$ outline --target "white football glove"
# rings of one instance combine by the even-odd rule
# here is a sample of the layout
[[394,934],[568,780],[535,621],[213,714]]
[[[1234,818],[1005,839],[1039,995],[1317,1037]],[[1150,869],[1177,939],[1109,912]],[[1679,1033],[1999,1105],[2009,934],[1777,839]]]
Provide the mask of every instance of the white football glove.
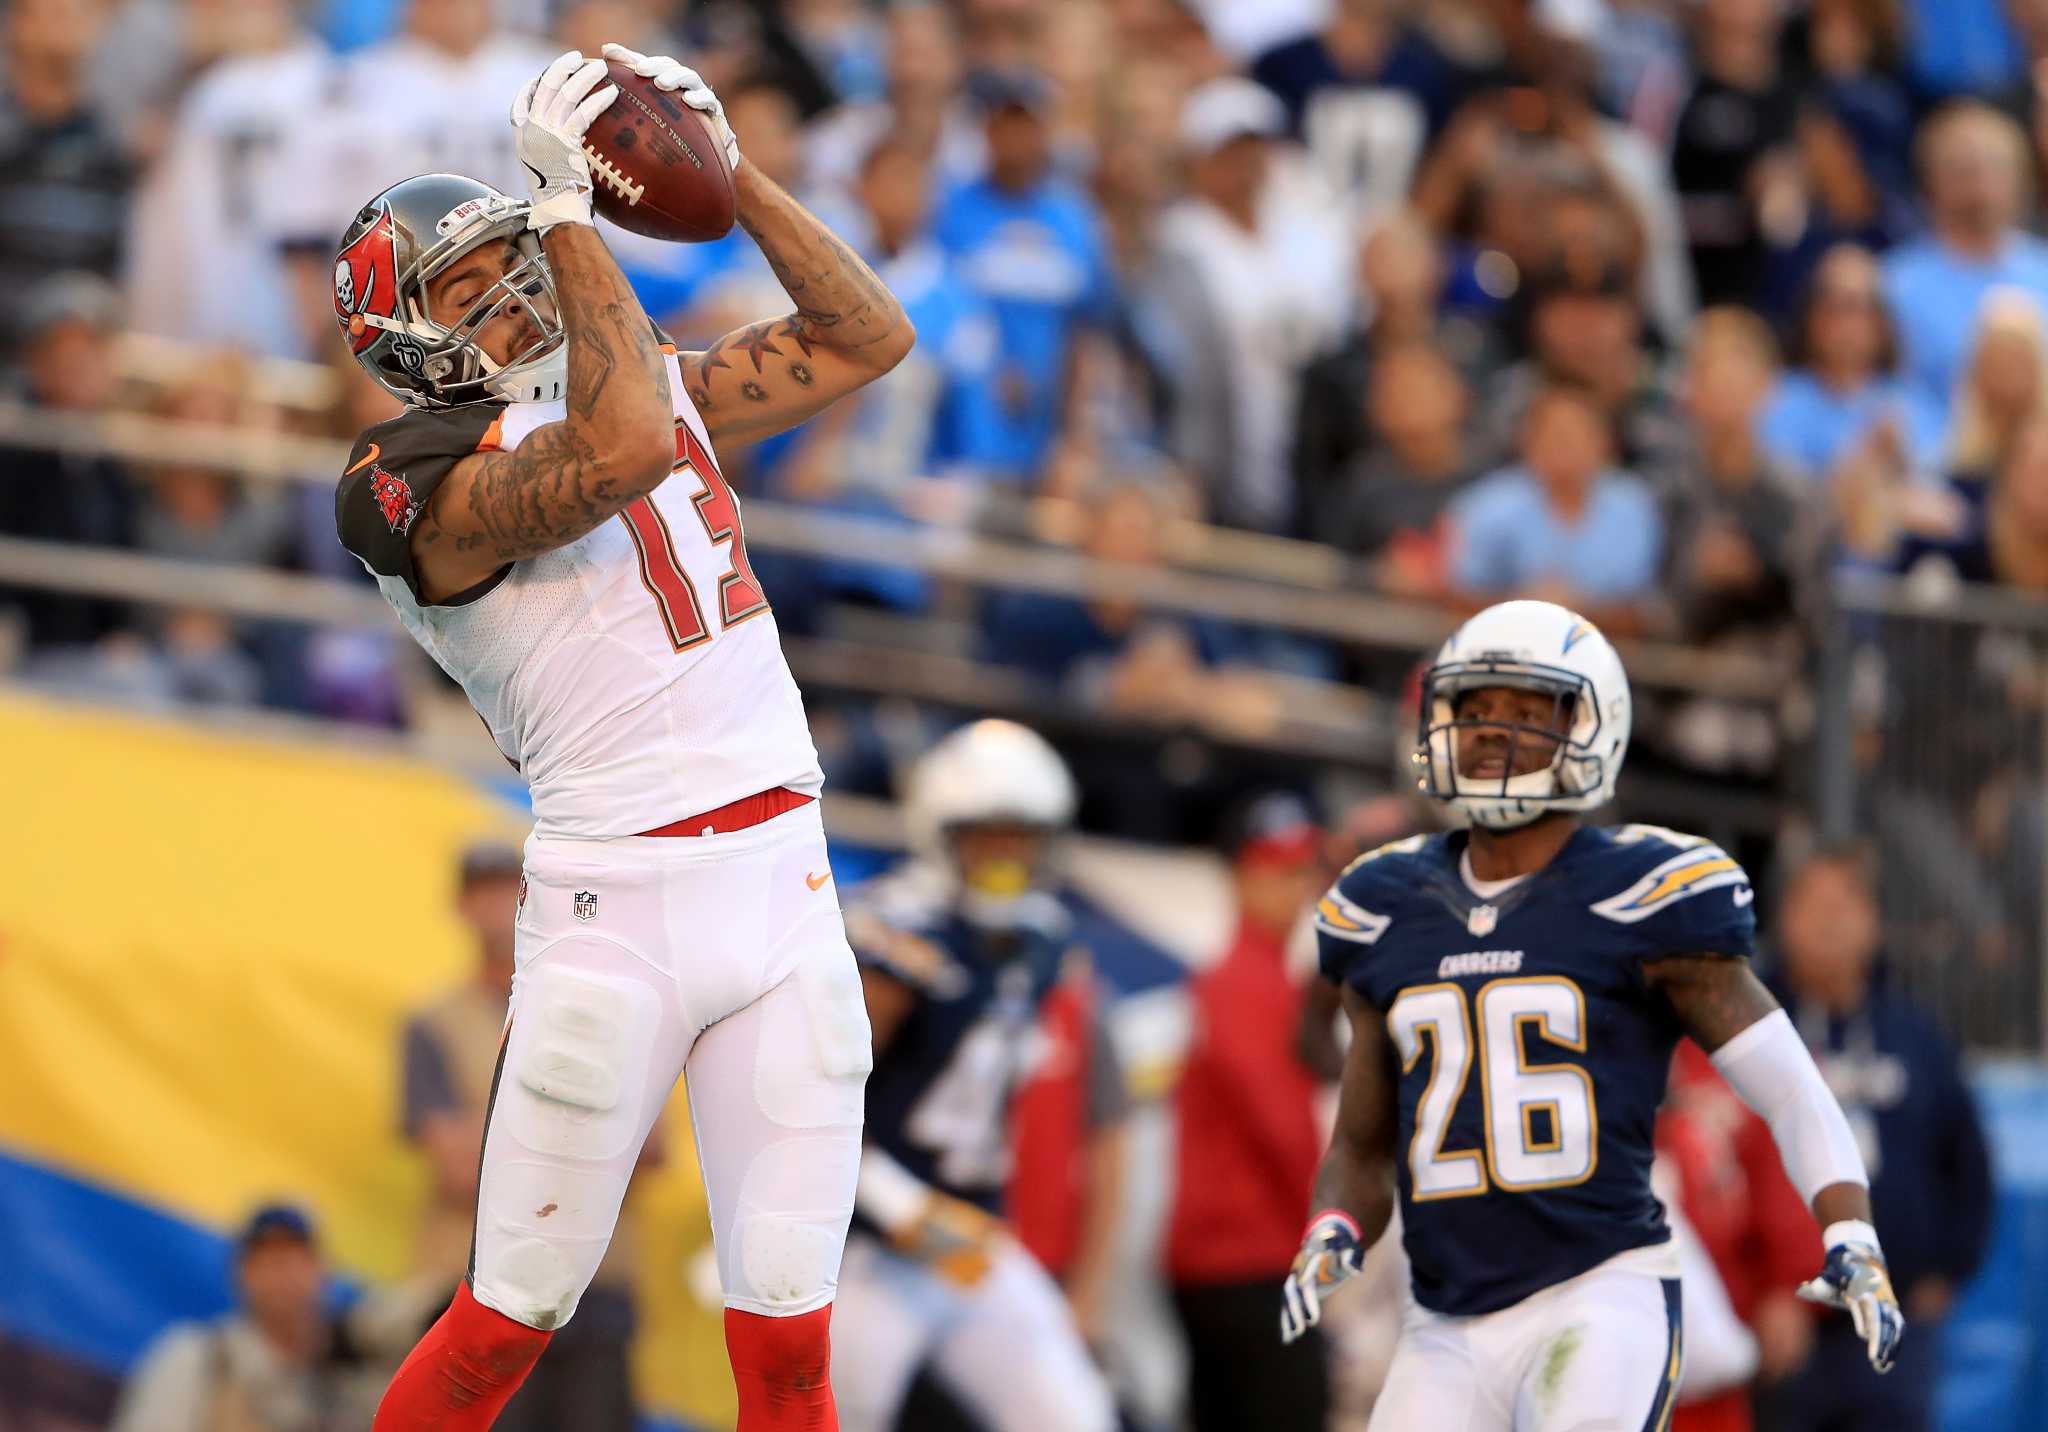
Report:
[[1322,1300],[1361,1269],[1364,1252],[1359,1227],[1349,1215],[1335,1209],[1322,1212],[1312,1220],[1284,1288],[1280,1332],[1283,1343],[1290,1344],[1320,1322]]
[[601,49],[605,57],[625,65],[663,91],[678,92],[682,102],[705,116],[712,130],[724,147],[730,169],[736,173],[741,163],[738,141],[725,115],[722,103],[695,70],[670,57],[648,56],[614,43],[607,43]]
[[1848,1312],[1856,1333],[1865,1340],[1867,1356],[1874,1369],[1881,1374],[1890,1371],[1906,1326],[1903,1314],[1892,1287],[1883,1255],[1873,1242],[1838,1241],[1831,1244],[1821,1273],[1797,1289],[1800,1298]]
[[533,199],[528,226],[539,234],[559,223],[592,224],[592,182],[583,143],[589,125],[617,99],[619,89],[608,82],[604,63],[571,50],[555,59],[541,76],[525,85],[512,103],[510,121],[517,130],[517,155],[527,172]]

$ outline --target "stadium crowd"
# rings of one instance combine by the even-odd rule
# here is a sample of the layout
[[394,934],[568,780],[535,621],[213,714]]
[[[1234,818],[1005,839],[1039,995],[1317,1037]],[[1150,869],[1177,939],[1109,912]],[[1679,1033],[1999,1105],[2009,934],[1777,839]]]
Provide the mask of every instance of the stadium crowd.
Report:
[[[404,173],[454,169],[519,193],[505,104],[557,49],[616,40],[695,64],[721,95],[748,157],[844,233],[904,300],[920,341],[900,370],[803,429],[725,459],[743,494],[916,531],[995,532],[1164,569],[1186,522],[1318,545],[1355,589],[1455,614],[1514,593],[1571,604],[1616,634],[1814,668],[1833,582],[1906,573],[1937,603],[1960,582],[2029,594],[2048,589],[2048,244],[2034,234],[2048,155],[2048,4],[2041,0],[635,0],[8,0],[0,29],[0,327],[16,414],[80,424],[123,413],[272,434],[346,439],[393,408],[333,340],[332,250],[355,205]],[[1953,730],[1953,764],[1859,783],[1854,817],[1927,920],[1896,943],[2009,971],[2021,1010],[2037,1009],[2043,816],[2040,755],[2048,660],[2032,640],[1870,641],[1854,688],[1859,770],[1870,776],[1898,731]],[[760,551],[754,564],[791,635],[882,617],[948,630],[953,648],[1078,711],[1240,731],[1268,729],[1305,681],[1400,688],[1408,662],[1324,636],[1051,593],[963,591],[908,567]],[[0,669],[119,701],[262,705],[386,727],[412,719],[410,651],[392,631],[266,621],[26,587],[0,589]],[[143,464],[0,436],[0,535],[367,581],[334,541],[331,472],[251,483],[188,452]],[[1794,799],[1811,726],[1793,693],[1771,710],[1695,695],[1646,710],[1646,763]],[[687,348],[785,304],[745,235],[686,248],[610,235],[647,308]],[[1167,803],[1159,771],[1074,752],[1089,826],[1161,839],[1209,839],[1216,807]],[[1778,1302],[1790,1262],[1765,1232],[1729,1226],[1736,1312],[1756,1322],[1766,1377],[1835,1363]],[[895,709],[827,702],[819,735],[837,789],[887,789]],[[1837,952],[1853,972],[1815,977],[1816,1040],[1861,1038],[1873,946]],[[1711,1113],[1674,1137],[1705,1209],[1729,1198],[1739,1132]],[[1780,884],[1860,910],[1872,896],[1840,863]],[[1969,1160],[1927,1136],[1899,1186],[1925,1190]],[[448,1071],[409,1088],[408,1130],[429,1150]],[[250,1255],[311,1241],[288,1209],[249,1227]],[[1929,1256],[1928,1316],[1969,1271]],[[1775,1427],[1823,1426],[1786,1391]]]

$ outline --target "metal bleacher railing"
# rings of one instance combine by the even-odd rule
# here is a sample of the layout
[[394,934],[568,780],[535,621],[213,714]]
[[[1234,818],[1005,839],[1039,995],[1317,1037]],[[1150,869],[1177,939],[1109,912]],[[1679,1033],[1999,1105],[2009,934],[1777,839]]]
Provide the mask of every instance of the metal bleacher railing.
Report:
[[[1438,607],[1370,594],[1354,561],[1328,547],[1179,521],[1166,534],[1172,566],[1145,567],[1100,561],[1062,545],[955,528],[885,523],[791,503],[747,500],[747,541],[754,551],[812,558],[859,558],[923,573],[952,590],[1036,592],[1108,602],[1316,638],[1381,662],[1419,658],[1447,636],[1456,618]],[[1167,723],[1142,716],[1083,709],[1020,672],[974,659],[945,623],[853,621],[786,642],[792,668],[809,691],[901,697],[958,710],[1011,715],[1070,736],[1150,748],[1169,736],[1205,743],[1220,760],[1240,756],[1350,771],[1370,785],[1384,785],[1395,766],[1396,693],[1294,676],[1267,678],[1280,694],[1263,720]],[[380,599],[361,584],[249,566],[206,566],[133,552],[36,542],[0,533],[0,585],[112,596],[139,604],[209,608],[236,617],[332,626],[388,624]],[[115,458],[137,469],[171,462],[230,473],[248,482],[330,487],[346,461],[345,446],[328,439],[119,413],[88,419],[0,403],[0,441],[12,446]],[[1776,712],[1800,674],[1784,662],[1751,654],[1636,641],[1624,650],[1637,686],[1672,699],[1707,698]],[[266,362],[252,367],[263,400],[287,409],[314,410],[330,397],[324,369]],[[132,343],[125,350],[131,375],[173,372],[195,357],[174,347]],[[1770,803],[1729,796],[1709,826],[1767,829]],[[1649,803],[1675,820],[1692,814],[1661,795]],[[1680,804],[1718,798],[1710,785],[1675,797]],[[1012,511],[1007,527],[1031,528],[1027,513]]]
[[2020,592],[1915,578],[1837,582],[1822,624],[1816,771],[1817,827],[1828,838],[1873,845],[1883,873],[1880,888],[1890,975],[1940,1016],[1946,1027],[1975,1049],[2038,1052],[2048,1036],[2048,653],[2048,602]]

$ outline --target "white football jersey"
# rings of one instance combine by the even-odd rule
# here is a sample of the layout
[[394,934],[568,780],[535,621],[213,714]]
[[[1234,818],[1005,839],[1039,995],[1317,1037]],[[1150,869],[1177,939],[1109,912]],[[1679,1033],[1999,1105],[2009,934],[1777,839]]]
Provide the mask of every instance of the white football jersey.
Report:
[[775,620],[748,563],[737,500],[719,473],[705,426],[686,393],[674,352],[665,357],[676,416],[677,466],[653,493],[564,548],[512,564],[495,578],[442,604],[420,602],[406,536],[446,471],[474,451],[512,448],[537,427],[564,418],[564,403],[482,404],[438,412],[415,410],[371,429],[359,439],[336,499],[343,543],[363,561],[413,637],[466,692],[501,750],[528,778],[540,834],[594,839],[637,834],[778,786],[814,794],[823,784],[800,696],[781,652]]

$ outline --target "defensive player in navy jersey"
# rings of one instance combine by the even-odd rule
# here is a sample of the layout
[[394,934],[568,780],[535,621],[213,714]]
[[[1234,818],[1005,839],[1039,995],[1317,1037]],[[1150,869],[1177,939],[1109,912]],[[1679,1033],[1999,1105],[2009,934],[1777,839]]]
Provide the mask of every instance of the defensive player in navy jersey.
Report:
[[1478,613],[1451,638],[1424,677],[1417,759],[1424,790],[1463,813],[1469,829],[1390,844],[1355,861],[1317,906],[1321,971],[1341,989],[1351,1028],[1336,1132],[1319,1174],[1312,1218],[1285,1294],[1282,1337],[1297,1337],[1388,1225],[1398,1196],[1413,1287],[1394,1361],[1370,1426],[1378,1432],[1660,1432],[1669,1422],[1682,1356],[1676,1252],[1650,1181],[1653,1126],[1677,1038],[1690,1034],[1771,1128],[1788,1173],[1824,1228],[1826,1263],[1802,1294],[1848,1311],[1880,1372],[1889,1366],[1904,1328],[1871,1219],[1865,1168],[1846,1120],[1788,1019],[1751,971],[1753,891],[1741,866],[1710,842],[1654,827],[1593,828],[1584,815],[1612,799],[1631,728],[1629,685],[1617,654],[1590,622],[1555,604],[1515,600]]
[[[980,721],[952,733],[923,758],[912,775],[906,803],[918,860],[863,889],[848,909],[848,934],[859,960],[875,1046],[852,1231],[839,1282],[832,1380],[845,1432],[889,1432],[919,1367],[926,1366],[989,1432],[1108,1432],[1117,1425],[1112,1399],[1077,1331],[1057,1284],[1000,1222],[1011,1159],[1010,1099],[1034,1064],[1040,1006],[1054,987],[1072,944],[1065,909],[1049,886],[1052,843],[1074,813],[1074,786],[1061,758],[1037,734],[1007,721]],[[1105,1040],[1096,1038],[1088,1059],[1096,1124],[1117,1117],[1122,1081]],[[1109,1240],[1084,1237],[1083,1242],[1106,1256]]]

